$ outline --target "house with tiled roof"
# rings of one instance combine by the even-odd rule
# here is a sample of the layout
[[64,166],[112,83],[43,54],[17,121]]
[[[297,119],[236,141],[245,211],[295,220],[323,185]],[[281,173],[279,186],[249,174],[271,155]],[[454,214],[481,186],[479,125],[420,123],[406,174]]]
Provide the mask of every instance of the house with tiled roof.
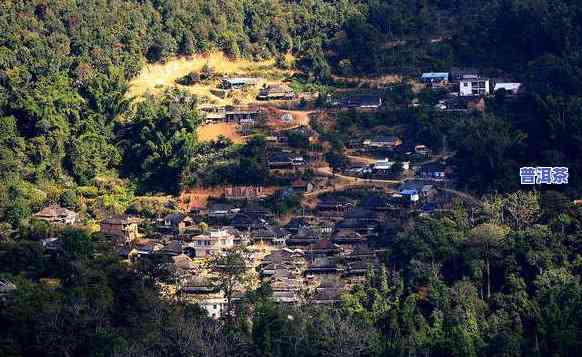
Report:
[[296,233],[290,235],[286,242],[287,246],[292,247],[303,247],[319,242],[321,238],[319,234],[310,227],[304,227],[298,229]]
[[338,245],[343,247],[352,248],[358,245],[362,245],[367,246],[368,240],[367,235],[358,233],[358,232],[352,229],[337,229],[333,234],[331,240],[334,244]]
[[227,301],[224,295],[209,279],[197,276],[186,279],[176,293],[179,300],[187,302],[196,303],[206,311],[211,318],[216,319],[220,318],[226,310]]
[[76,223],[79,219],[78,213],[58,205],[51,205],[44,208],[38,212],[33,215],[33,218],[55,224],[62,224],[71,225]]
[[140,219],[136,217],[127,216],[123,217],[113,217],[107,218],[101,221],[100,226],[100,230],[104,235],[113,237],[117,239],[119,243],[129,243],[137,240],[140,236],[138,229],[138,226],[140,222]]
[[320,281],[320,285],[316,287],[310,299],[313,304],[322,305],[333,305],[341,303],[341,295],[344,291],[345,284],[339,279],[335,278],[325,278]]

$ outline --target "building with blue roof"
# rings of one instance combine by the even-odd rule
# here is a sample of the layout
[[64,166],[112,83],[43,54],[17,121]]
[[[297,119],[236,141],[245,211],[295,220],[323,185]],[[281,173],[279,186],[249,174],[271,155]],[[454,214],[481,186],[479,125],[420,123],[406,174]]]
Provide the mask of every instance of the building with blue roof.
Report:
[[420,197],[418,191],[415,189],[404,189],[400,191],[400,194],[412,202],[416,202],[419,201]]
[[448,85],[449,76],[449,72],[430,72],[426,73],[422,73],[421,80],[428,85],[432,87],[442,87]]

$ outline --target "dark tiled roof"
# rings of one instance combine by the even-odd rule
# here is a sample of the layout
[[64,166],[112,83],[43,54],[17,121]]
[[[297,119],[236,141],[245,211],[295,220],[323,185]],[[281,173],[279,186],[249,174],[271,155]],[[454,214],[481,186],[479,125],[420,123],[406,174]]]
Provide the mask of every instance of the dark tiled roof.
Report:
[[389,200],[383,197],[375,196],[369,196],[367,197],[361,201],[360,206],[364,208],[372,209],[376,209],[389,207]]
[[377,220],[378,218],[378,213],[364,208],[356,208],[352,210],[346,215],[347,220],[348,219],[369,220]]
[[319,207],[334,207],[338,206],[338,207],[351,205],[351,202],[343,198],[334,196],[328,196],[319,200],[318,204],[316,205]]
[[336,243],[349,242],[363,242],[367,241],[367,238],[366,238],[357,232],[351,229],[343,229],[336,231],[332,238],[332,241]]
[[269,160],[271,162],[290,162],[292,161],[292,157],[291,154],[283,152],[275,152],[271,154]]
[[40,217],[49,217],[53,218],[71,215],[71,214],[75,214],[75,212],[57,205],[52,205],[42,209],[42,210],[35,214],[35,216]]
[[288,230],[292,230],[297,231],[302,228],[307,228],[311,226],[302,218],[297,217],[293,217],[288,224],[283,227],[287,229]]
[[382,142],[395,143],[399,140],[398,137],[394,136],[384,135],[377,135],[379,136],[375,136],[373,139],[374,142]]
[[347,97],[346,104],[349,106],[377,106],[381,105],[381,97],[373,95],[355,95],[348,98]]
[[218,211],[227,210],[231,210],[235,208],[234,206],[230,204],[218,203],[211,203],[208,205],[208,209],[211,210]]
[[312,300],[315,304],[335,304],[340,302],[341,298],[342,290],[338,288],[317,288]]
[[181,222],[187,217],[185,214],[181,213],[173,213],[164,217],[164,221],[169,221],[170,225],[174,225],[173,226],[177,225]]

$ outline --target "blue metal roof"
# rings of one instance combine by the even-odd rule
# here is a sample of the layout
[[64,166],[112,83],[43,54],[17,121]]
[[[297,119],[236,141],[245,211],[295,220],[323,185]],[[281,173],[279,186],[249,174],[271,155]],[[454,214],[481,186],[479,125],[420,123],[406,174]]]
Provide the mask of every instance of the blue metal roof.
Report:
[[447,72],[430,72],[426,73],[423,73],[421,78],[424,79],[436,79],[447,78],[448,80],[449,74],[448,72]]
[[400,194],[405,195],[410,195],[410,196],[414,195],[418,195],[418,191],[414,189],[405,189],[401,191],[400,190]]

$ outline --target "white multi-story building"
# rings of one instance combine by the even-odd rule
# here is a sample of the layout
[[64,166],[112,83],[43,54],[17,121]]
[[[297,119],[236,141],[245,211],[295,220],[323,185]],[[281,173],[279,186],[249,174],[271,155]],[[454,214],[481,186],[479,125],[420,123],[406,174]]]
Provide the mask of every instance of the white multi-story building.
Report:
[[485,78],[471,79],[461,79],[459,83],[459,96],[485,96],[490,94],[490,80]]
[[217,229],[215,230],[211,230],[207,233],[196,236],[192,238],[192,242],[187,245],[194,250],[196,258],[202,258],[221,253],[234,247],[234,236],[231,231],[224,229]]

